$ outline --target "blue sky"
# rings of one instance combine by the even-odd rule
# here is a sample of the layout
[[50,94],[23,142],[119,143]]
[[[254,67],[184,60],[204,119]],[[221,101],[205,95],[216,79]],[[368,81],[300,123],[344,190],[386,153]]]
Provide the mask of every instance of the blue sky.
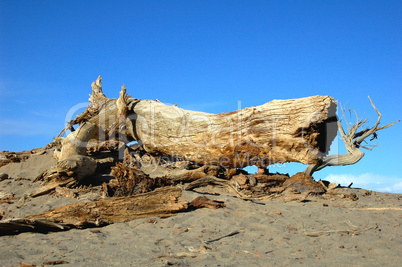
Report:
[[[124,82],[133,98],[157,99],[167,103],[177,103],[180,107],[214,113],[236,110],[240,100],[242,107],[259,105],[274,99],[286,99],[317,95],[329,95],[348,107],[356,110],[360,116],[368,117],[371,125],[376,121],[376,115],[367,97],[369,95],[383,115],[382,124],[401,119],[402,57],[402,5],[399,1],[72,1],[0,1],[0,150],[20,151],[46,145],[63,127],[67,112],[75,105],[87,101],[91,82],[102,74],[104,92],[108,97],[117,98],[120,86]],[[365,157],[356,165],[341,167],[329,167],[315,174],[316,179],[328,179],[369,189],[402,193],[402,176],[400,171],[401,123],[379,132],[379,147],[367,152]],[[287,164],[271,170],[292,174],[305,168],[302,164]],[[344,152],[341,142],[333,146],[333,151]]]

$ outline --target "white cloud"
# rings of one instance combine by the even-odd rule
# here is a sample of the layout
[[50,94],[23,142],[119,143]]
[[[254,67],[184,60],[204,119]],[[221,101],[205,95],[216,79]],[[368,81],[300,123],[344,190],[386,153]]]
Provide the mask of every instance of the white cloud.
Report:
[[360,175],[346,174],[330,174],[323,179],[325,180],[345,186],[350,185],[348,184],[353,183],[353,187],[356,187],[371,190],[382,192],[402,193],[402,177],[388,176],[381,175],[379,174],[365,173]]
[[379,188],[379,191],[384,192],[398,193],[402,193],[402,182],[398,182],[400,183],[396,183],[391,186],[386,187],[382,188]]

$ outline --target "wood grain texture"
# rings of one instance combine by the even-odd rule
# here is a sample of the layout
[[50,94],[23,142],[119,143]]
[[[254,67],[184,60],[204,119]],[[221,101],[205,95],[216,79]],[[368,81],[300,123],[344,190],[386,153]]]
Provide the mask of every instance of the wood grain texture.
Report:
[[102,94],[101,77],[92,85],[92,94],[90,98],[91,103],[84,112],[71,121],[68,126],[78,123],[80,127],[65,139],[59,158],[61,160],[76,154],[84,154],[87,144],[116,139],[125,143],[135,140],[149,153],[174,157],[194,162],[203,165],[218,165],[230,168],[254,165],[261,167],[265,167],[275,163],[298,162],[306,164],[318,164],[328,152],[330,145],[337,133],[336,102],[331,96],[316,96],[286,100],[275,100],[259,106],[246,108],[228,113],[213,114],[182,109],[174,105],[166,105],[157,100],[142,100],[129,98],[123,84],[119,99],[108,99]]
[[286,100],[275,100],[260,106],[252,107],[228,113],[212,114],[185,110],[175,106],[169,106],[157,101],[144,100],[137,103],[133,108],[136,118],[133,126],[135,138],[140,141],[147,152],[177,157],[203,164],[221,165],[228,167],[243,167],[251,165],[266,166],[276,163],[293,162],[300,162],[306,164],[318,163],[328,152],[329,147],[337,132],[336,119],[336,101],[330,96],[314,96],[305,98]]
[[187,210],[188,204],[185,199],[180,198],[182,192],[180,188],[176,187],[162,187],[151,192],[125,197],[114,197],[102,199],[92,202],[76,203],[57,208],[44,213],[26,217],[29,220],[37,219],[49,221],[55,223],[60,223],[65,226],[82,227],[89,225],[95,226],[120,222],[124,222],[139,218],[154,217],[152,216],[166,217],[173,216],[176,212]]

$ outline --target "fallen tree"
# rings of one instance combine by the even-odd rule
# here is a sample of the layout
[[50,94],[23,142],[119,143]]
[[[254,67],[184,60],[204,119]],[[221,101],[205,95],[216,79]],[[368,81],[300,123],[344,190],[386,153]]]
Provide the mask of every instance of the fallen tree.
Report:
[[287,100],[275,100],[260,106],[252,107],[228,113],[214,114],[185,110],[175,106],[168,106],[159,101],[131,99],[126,93],[126,89],[123,84],[119,99],[109,99],[102,93],[101,76],[92,85],[92,94],[89,99],[91,103],[84,112],[68,123],[67,127],[61,132],[60,136],[68,129],[73,129],[74,124],[79,124],[78,129],[69,134],[64,142],[58,160],[63,160],[73,155],[85,155],[88,146],[107,140],[116,139],[124,143],[136,141],[149,153],[169,156],[186,160],[202,165],[217,165],[233,168],[241,168],[252,165],[264,167],[277,163],[294,162],[300,162],[306,164],[318,164],[328,152],[330,145],[336,134],[336,103],[332,97],[326,96],[316,96],[304,98]]
[[[214,208],[225,207],[223,203],[200,197],[190,203],[180,198],[181,190],[199,190],[208,186],[225,188],[237,197],[246,200],[265,200],[277,197],[283,201],[305,201],[308,196],[333,191],[338,185],[314,180],[311,175],[324,167],[354,164],[365,155],[359,148],[368,148],[361,143],[370,136],[377,137],[376,131],[389,127],[396,122],[379,127],[381,115],[371,101],[379,117],[373,127],[356,132],[367,120],[357,120],[356,124],[351,126],[346,122],[349,132],[345,132],[336,116],[336,102],[330,96],[317,96],[288,100],[275,100],[263,105],[226,113],[216,114],[184,110],[175,106],[169,106],[157,101],[134,99],[127,95],[124,84],[118,99],[109,99],[102,92],[101,76],[92,85],[92,93],[89,98],[90,104],[85,111],[69,122],[54,141],[44,148],[16,156],[5,154],[6,164],[13,158],[21,160],[29,154],[46,153],[57,148],[55,155],[58,161],[54,166],[37,177],[34,181],[44,181],[42,186],[30,193],[28,198],[53,193],[59,196],[75,198],[80,194],[76,187],[84,191],[94,186],[103,198],[92,202],[76,203],[40,214],[0,222],[0,229],[6,233],[33,229],[40,231],[98,226],[111,223],[153,216],[165,217],[192,208],[205,207]],[[309,165],[305,171],[294,175],[273,174],[266,171],[256,174],[249,174],[239,168],[251,165],[266,169],[271,163],[300,162]],[[327,155],[332,141],[336,135],[338,128],[347,148],[347,155]],[[67,130],[72,131],[66,138],[62,137]],[[349,198],[354,201],[358,198],[350,194]],[[132,141],[138,141],[136,145],[127,145]]]
[[[109,99],[103,94],[101,76],[92,85],[92,93],[89,98],[90,104],[84,112],[69,122],[56,139],[60,152],[56,155],[59,163],[36,180],[45,180],[44,186],[31,196],[36,196],[47,193],[59,186],[75,186],[86,177],[91,176],[102,166],[116,166],[113,176],[118,180],[122,177],[131,185],[144,186],[145,190],[150,190],[152,184],[158,184],[161,180],[163,185],[191,182],[208,177],[194,184],[198,186],[209,183],[228,186],[233,189],[231,182],[223,182],[221,178],[228,180],[233,176],[241,174],[238,168],[253,165],[263,168],[275,163],[298,162],[309,165],[304,174],[309,177],[316,171],[328,166],[335,166],[353,164],[360,160],[364,155],[359,148],[367,148],[360,144],[368,137],[372,135],[376,138],[376,131],[389,127],[396,122],[379,127],[381,115],[372,103],[379,116],[374,127],[357,131],[367,120],[358,120],[350,129],[346,135],[335,113],[337,105],[333,98],[328,96],[317,96],[287,100],[275,100],[260,106],[252,107],[227,113],[215,114],[185,110],[178,107],[166,105],[157,100],[143,100],[132,98],[126,93],[126,87],[123,85],[118,99]],[[338,127],[347,149],[347,155],[327,155],[332,141],[337,133]],[[93,159],[105,149],[114,152],[115,156]],[[135,163],[146,174],[143,176],[130,169]],[[138,146],[134,150],[126,146],[130,141],[138,141]],[[60,141],[67,129],[72,131],[65,139]],[[148,177],[156,169],[158,177]],[[254,184],[256,177],[249,177],[250,184]],[[153,178],[162,179],[156,183]],[[263,192],[275,192],[270,189]],[[73,128],[78,124],[78,130]],[[250,197],[242,195],[246,199]]]

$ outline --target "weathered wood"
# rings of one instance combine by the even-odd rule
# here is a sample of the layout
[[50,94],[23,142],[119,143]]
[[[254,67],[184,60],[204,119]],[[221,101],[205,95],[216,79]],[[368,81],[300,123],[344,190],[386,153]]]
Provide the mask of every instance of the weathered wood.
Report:
[[139,218],[151,217],[155,216],[162,217],[167,217],[172,216],[176,213],[187,209],[188,205],[187,201],[179,197],[182,193],[180,188],[176,187],[163,187],[147,193],[135,195],[127,197],[113,197],[98,200],[94,202],[78,203],[71,204],[63,207],[57,208],[41,214],[29,216],[25,219],[40,219],[78,228],[90,225],[96,226],[118,222],[124,222]]
[[181,211],[187,210],[188,206],[188,202],[181,197],[182,192],[180,188],[171,186],[157,189],[151,192],[125,197],[112,197],[97,200],[93,202],[75,203],[51,210],[47,212],[35,215],[28,216],[22,219],[13,219],[5,220],[0,222],[0,235],[5,235],[28,231],[39,232],[66,230],[73,228],[81,228],[106,225],[118,222],[125,222],[140,218],[153,217],[167,217],[172,216]]
[[172,156],[203,164],[219,165],[229,167],[243,167],[251,165],[266,166],[276,163],[293,162],[299,162],[307,164],[318,162],[327,154],[330,145],[337,132],[336,125],[331,123],[335,120],[336,103],[333,98],[326,96],[316,96],[306,98],[287,100],[275,100],[260,106],[247,108],[229,113],[213,114],[185,110],[175,106],[168,106],[156,101],[144,100],[137,102],[133,109],[136,116],[133,134],[147,152]]
[[44,180],[43,185],[30,195],[31,197],[35,197],[46,194],[52,192],[56,188],[60,186],[65,186],[69,187],[77,185],[83,179],[94,174],[97,167],[97,162],[93,158],[81,155],[72,155],[65,159],[59,161],[49,170],[44,172],[35,179],[34,182]]
[[[363,126],[367,121],[367,119],[363,120],[359,119],[355,111],[357,121],[355,125],[350,125],[347,121],[343,110],[342,109],[343,116],[348,130],[346,133],[343,127],[341,121],[337,121],[337,126],[339,130],[340,134],[345,146],[347,153],[345,154],[338,154],[330,155],[325,157],[320,161],[314,164],[310,164],[305,171],[306,176],[312,176],[315,171],[318,171],[328,166],[342,166],[355,164],[363,158],[365,154],[360,148],[371,150],[377,145],[375,144],[368,148],[367,145],[362,145],[362,142],[373,134],[373,138],[369,141],[371,141],[377,138],[377,131],[387,128],[393,125],[399,121],[399,120],[380,127],[379,126],[382,115],[378,110],[369,96],[369,99],[378,116],[377,120],[373,127],[364,129]],[[357,132],[359,129],[363,129],[362,131]]]
[[125,222],[140,218],[157,217],[166,218],[174,215],[179,212],[192,210],[204,207],[214,209],[226,207],[224,202],[212,200],[205,197],[199,197],[189,203],[185,199],[181,198],[182,190],[178,187],[169,186],[156,189],[151,192],[123,197],[112,197],[97,200],[93,202],[75,203],[51,210],[47,212],[22,218],[11,219],[0,221],[0,235],[10,235],[28,231],[33,232],[46,232],[66,230],[74,228],[81,228],[102,226],[118,222]]
[[115,167],[112,167],[112,171],[111,173],[116,179],[116,185],[112,187],[110,191],[113,192],[113,196],[128,196],[135,195],[141,193],[145,193],[161,187],[172,185],[172,181],[165,177],[161,177],[151,178],[136,166],[130,167],[122,163],[117,163]]
[[100,77],[92,86],[91,104],[83,114],[77,116],[66,128],[79,122],[80,127],[66,138],[61,153],[60,160],[75,154],[84,154],[83,148],[92,140],[103,141],[107,139],[117,138],[126,141],[137,140],[148,153],[171,156],[194,162],[203,165],[218,165],[230,168],[254,165],[265,167],[271,164],[289,162],[299,162],[307,164],[317,164],[327,153],[331,143],[337,132],[337,126],[331,122],[336,121],[336,101],[330,96],[317,96],[287,100],[275,100],[260,106],[252,107],[228,113],[212,114],[201,112],[184,110],[176,106],[165,105],[159,101],[128,99],[124,85],[118,99],[106,99],[102,92]]
[[18,218],[14,219],[11,219],[0,221],[0,236],[7,235],[17,234],[21,232],[29,232],[27,231],[36,232],[42,232],[57,231],[71,229],[66,225],[64,225],[45,220],[37,219],[25,219]]
[[197,209],[198,208],[204,208],[202,207],[213,209],[223,208],[226,207],[226,206],[223,201],[212,200],[207,198],[204,196],[199,196],[190,203],[190,207]]
[[57,187],[61,186],[65,186],[69,184],[77,184],[77,180],[76,179],[71,177],[69,178],[62,179],[61,177],[57,177],[57,178],[51,180],[47,182],[45,182],[36,190],[29,195],[31,197],[36,197],[47,194],[54,191]]

